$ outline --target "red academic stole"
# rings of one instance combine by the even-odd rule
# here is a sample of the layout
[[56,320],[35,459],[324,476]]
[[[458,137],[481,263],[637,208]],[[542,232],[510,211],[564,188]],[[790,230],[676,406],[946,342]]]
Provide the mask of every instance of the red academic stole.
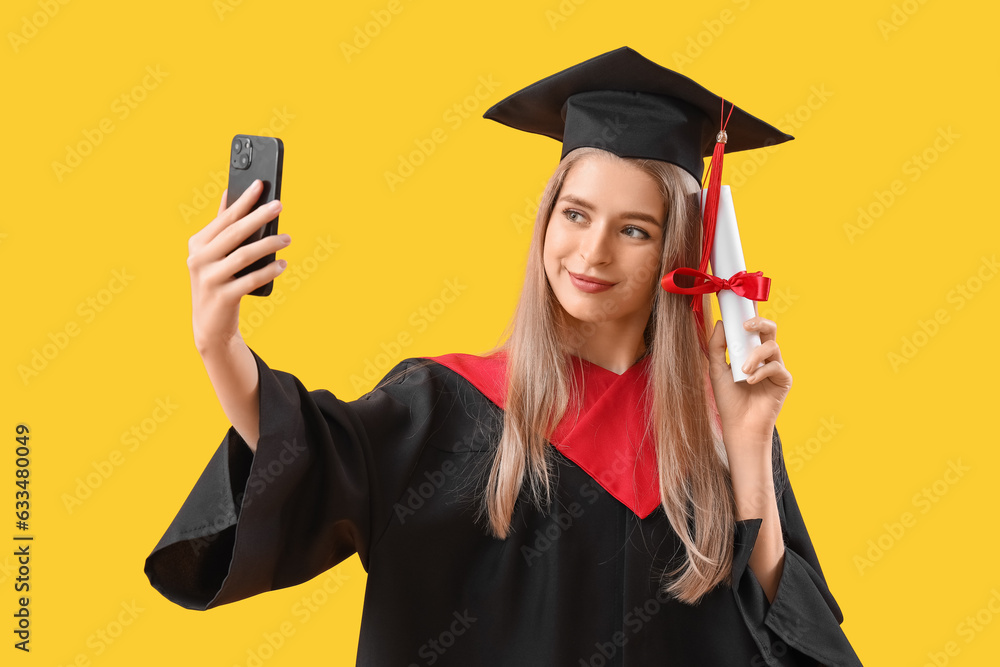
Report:
[[[574,356],[572,365],[578,385],[583,387],[583,399],[579,413],[570,406],[549,440],[559,451],[583,470],[609,493],[642,518],[649,516],[660,503],[655,449],[651,435],[646,433],[646,408],[643,401],[649,359],[648,355],[620,375]],[[507,383],[506,355],[502,353],[488,359],[468,354],[455,353],[429,358],[461,375],[501,409],[505,406]]]

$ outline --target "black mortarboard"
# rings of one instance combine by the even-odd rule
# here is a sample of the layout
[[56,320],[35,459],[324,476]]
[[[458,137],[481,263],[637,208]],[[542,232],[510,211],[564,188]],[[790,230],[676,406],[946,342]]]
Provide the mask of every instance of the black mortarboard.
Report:
[[[704,168],[703,158],[713,154],[717,134],[722,126],[723,99],[687,77],[656,64],[627,46],[590,59],[547,77],[512,94],[486,111],[484,117],[518,129],[547,136],[563,142],[562,157],[575,148],[594,145],[621,156],[662,160],[682,167],[700,182]],[[727,136],[726,153],[782,143],[794,138],[726,101],[728,121],[725,125]]]

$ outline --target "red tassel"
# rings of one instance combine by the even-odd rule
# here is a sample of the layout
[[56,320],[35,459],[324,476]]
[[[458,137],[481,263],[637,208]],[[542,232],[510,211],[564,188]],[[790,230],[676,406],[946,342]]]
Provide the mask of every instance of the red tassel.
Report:
[[[708,184],[707,199],[705,203],[703,218],[704,230],[702,254],[699,270],[706,272],[713,244],[720,195],[724,152],[727,139],[726,128],[734,107],[730,107],[730,116],[726,116],[721,125],[713,152],[712,158],[707,176]],[[724,115],[724,100],[722,100],[722,115]]]
[[[713,150],[712,158],[706,177],[708,181],[707,193],[703,216],[703,238],[702,253],[699,268],[700,272],[707,273],[708,265],[713,245],[721,187],[723,160],[727,135],[725,130],[732,112],[735,107],[731,105],[729,116],[725,115],[724,100],[722,100],[720,131],[717,135],[717,141]],[[700,297],[696,297],[692,304],[700,325],[703,325],[702,301]]]

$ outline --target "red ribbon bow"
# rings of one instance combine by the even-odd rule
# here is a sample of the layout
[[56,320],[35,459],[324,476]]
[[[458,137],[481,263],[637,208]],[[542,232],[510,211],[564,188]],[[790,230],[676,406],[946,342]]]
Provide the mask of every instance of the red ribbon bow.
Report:
[[[770,278],[765,277],[761,271],[750,273],[743,271],[738,272],[728,279],[723,279],[689,267],[682,267],[669,272],[661,281],[661,286],[666,290],[673,293],[697,295],[715,293],[725,289],[729,289],[738,295],[756,301],[767,301],[770,287]],[[695,284],[690,287],[685,287],[675,284],[674,275],[681,275],[696,278]],[[696,299],[694,303],[694,309],[700,312],[701,301]]]

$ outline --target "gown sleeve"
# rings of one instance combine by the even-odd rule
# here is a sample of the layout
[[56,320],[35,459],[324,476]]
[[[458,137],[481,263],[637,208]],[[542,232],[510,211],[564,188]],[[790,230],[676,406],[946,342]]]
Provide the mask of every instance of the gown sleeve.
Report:
[[763,666],[820,665],[828,667],[861,666],[860,661],[841,627],[843,615],[826,582],[789,481],[784,463],[780,438],[776,429],[772,437],[772,459],[774,463],[775,486],[785,547],[783,569],[774,600],[769,602],[748,563],[761,523],[760,519],[737,522],[733,568],[733,589],[739,609],[760,650]]
[[231,426],[166,532],[146,560],[145,572],[152,586],[170,600],[186,608],[202,610],[307,581],[356,552],[367,570],[370,549],[390,519],[391,504],[402,492],[433,425],[429,371],[417,360],[402,361],[375,390],[355,401],[346,403],[324,390],[308,392],[295,376],[272,369],[251,349],[257,365],[260,409],[259,438],[255,454]]

